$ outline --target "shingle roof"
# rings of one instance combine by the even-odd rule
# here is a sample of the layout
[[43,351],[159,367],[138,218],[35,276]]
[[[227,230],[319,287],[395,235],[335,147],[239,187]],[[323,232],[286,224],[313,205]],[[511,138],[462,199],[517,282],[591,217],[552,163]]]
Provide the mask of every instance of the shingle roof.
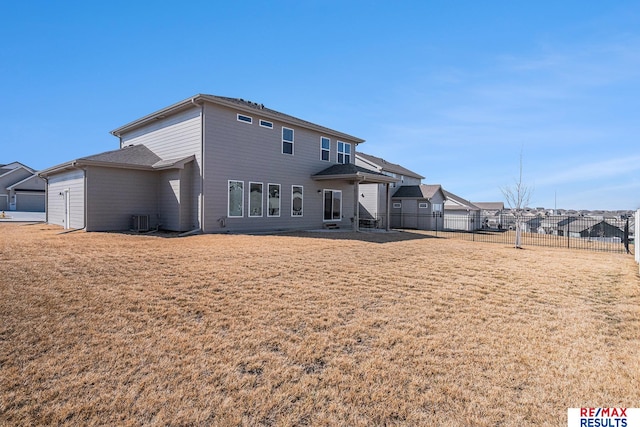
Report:
[[385,159],[361,152],[357,152],[355,157],[360,157],[365,160],[378,166],[384,171],[396,174],[401,175],[412,177],[420,179],[424,179],[424,177],[400,165],[386,161]]
[[441,185],[432,185],[422,184],[420,185],[413,185],[403,186],[399,187],[397,191],[393,194],[392,198],[420,198],[429,199],[435,195],[438,191],[442,191]]
[[175,168],[183,167],[185,163],[194,160],[194,155],[178,159],[162,159],[144,145],[130,145],[117,150],[113,150],[85,157],[79,158],[73,161],[58,165],[52,167],[39,172],[38,176],[46,176],[64,170],[73,169],[80,165],[86,165],[101,166],[119,168],[125,168],[153,170]]
[[356,165],[351,163],[346,164],[335,164],[315,174],[314,176],[333,175],[345,175],[354,174],[359,172],[364,173],[375,175],[386,176],[382,174]]
[[335,178],[338,179],[343,178],[348,179],[348,178],[380,183],[391,182],[397,182],[397,179],[350,163],[346,164],[335,164],[313,175],[312,178],[319,179]]
[[77,159],[81,162],[84,161],[110,163],[124,165],[152,167],[162,159],[145,146],[143,145],[125,146],[121,149],[109,151]]
[[474,202],[474,205],[478,207],[483,210],[504,210],[504,203],[502,202]]
[[[443,189],[442,191],[447,199],[454,202],[462,207],[466,207],[470,210],[480,210],[480,208],[469,201],[458,196],[448,191]],[[454,205],[447,205],[445,202],[445,209],[459,209],[459,207]]]

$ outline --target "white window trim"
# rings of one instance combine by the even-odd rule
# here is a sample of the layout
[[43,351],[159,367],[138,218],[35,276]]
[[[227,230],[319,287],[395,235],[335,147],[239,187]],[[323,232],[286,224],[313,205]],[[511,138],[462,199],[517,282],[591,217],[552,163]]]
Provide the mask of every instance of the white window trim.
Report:
[[[237,121],[248,124],[252,124],[253,122],[253,118],[250,116],[246,116],[248,115],[238,113],[237,116]],[[247,120],[243,120],[239,117],[245,117],[249,119],[247,122]]]
[[393,208],[396,209],[400,209],[402,206],[402,204],[397,202],[394,202],[392,205]]
[[[338,163],[343,164],[347,164],[351,163],[351,154],[352,156],[351,149],[351,143],[349,143],[342,141],[337,141],[337,156],[336,158]],[[349,158],[349,162],[345,162],[345,158],[347,154],[344,150],[348,145],[349,147],[349,154],[348,152]],[[340,151],[340,144],[343,144],[343,151]],[[339,160],[341,154],[342,154],[343,160],[341,163]]]
[[[330,157],[331,158],[330,154],[331,152],[331,139],[327,137],[321,136],[320,138],[321,142],[320,146],[321,150],[321,154],[320,158],[323,162],[324,161],[330,162],[331,161]],[[322,144],[323,144],[323,140],[325,140],[329,141],[329,148],[325,149]],[[329,159],[325,160],[322,158],[322,154],[325,152],[329,153],[328,154],[328,158]]]
[[[259,182],[249,181],[248,194],[248,217],[256,218],[265,216],[264,215],[264,186],[263,182]],[[251,188],[252,184],[260,184],[262,189],[261,194],[261,202],[260,200],[261,208],[261,214],[259,215],[253,215],[252,213],[251,196]]]
[[[322,192],[323,200],[323,222],[333,222],[342,221],[343,213],[342,209],[343,205],[342,190],[327,189],[323,189],[323,194]],[[340,209],[339,218],[337,219],[325,219],[324,217],[325,205],[325,196],[326,192],[338,192],[341,194],[340,203]],[[332,212],[333,214],[333,210],[332,208]]]
[[428,209],[428,203],[424,202],[420,202],[418,208],[421,209]]
[[[293,156],[295,152],[295,133],[294,129],[285,127],[283,125],[281,135],[282,139],[281,152],[282,154],[291,155]],[[286,141],[284,138],[284,129],[291,130],[292,134],[292,141]],[[284,146],[285,142],[291,144],[292,148],[291,153],[285,153],[284,150]]]
[[[280,217],[281,215],[281,202],[282,198],[281,185],[276,183],[268,183],[267,188],[267,217]],[[270,205],[269,204],[269,187],[272,186],[277,186],[278,188],[278,195],[279,193],[278,202],[278,214],[276,215],[271,215],[269,212]]]
[[[244,191],[245,187],[244,185],[244,181],[238,180],[228,180],[227,189],[227,214],[228,218],[240,218],[244,217]],[[242,184],[241,210],[241,214],[239,215],[231,215],[230,208],[230,201],[229,192],[230,184],[233,182],[241,182]]]
[[[304,213],[304,187],[301,185],[292,185],[291,188],[291,217],[303,217]],[[302,190],[301,206],[301,210],[302,214],[300,215],[295,215],[293,210],[294,204],[293,202],[294,198],[294,190],[293,192],[294,187],[300,187]]]
[[[272,129],[274,128],[274,124],[271,122],[261,119],[259,121],[259,125],[264,128]],[[269,125],[266,125],[267,124]]]

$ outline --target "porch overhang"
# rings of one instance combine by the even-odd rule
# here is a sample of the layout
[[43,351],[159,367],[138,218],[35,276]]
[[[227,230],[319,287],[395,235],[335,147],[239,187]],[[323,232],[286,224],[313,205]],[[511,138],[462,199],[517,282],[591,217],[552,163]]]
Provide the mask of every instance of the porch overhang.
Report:
[[384,184],[395,183],[399,181],[399,178],[392,177],[351,164],[336,164],[311,176],[312,179],[317,181],[332,180],[340,180],[358,183],[375,183]]
[[[359,231],[359,184],[384,184],[386,188],[387,210],[386,214],[388,219],[390,216],[389,206],[390,194],[390,184],[398,182],[400,179],[392,177],[349,163],[350,164],[335,164],[311,176],[312,180],[321,181],[338,180],[350,182],[353,186],[353,231]],[[389,229],[389,223],[387,220],[387,232]]]

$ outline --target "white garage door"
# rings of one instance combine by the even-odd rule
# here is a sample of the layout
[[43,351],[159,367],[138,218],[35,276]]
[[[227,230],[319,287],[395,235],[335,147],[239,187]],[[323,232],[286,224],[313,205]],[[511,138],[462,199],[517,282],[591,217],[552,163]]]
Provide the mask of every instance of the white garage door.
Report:
[[16,211],[35,212],[45,212],[45,197],[44,193],[16,193]]

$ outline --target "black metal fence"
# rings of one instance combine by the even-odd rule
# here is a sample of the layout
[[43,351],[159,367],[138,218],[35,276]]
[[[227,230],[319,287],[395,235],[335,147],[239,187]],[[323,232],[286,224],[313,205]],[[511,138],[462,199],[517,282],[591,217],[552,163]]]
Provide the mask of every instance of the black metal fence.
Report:
[[[520,220],[521,234],[521,246],[533,245],[538,246],[559,247],[623,253],[632,253],[634,248],[634,235],[630,231],[631,220],[581,216],[539,216],[525,217]],[[507,214],[487,217],[469,215],[439,214],[425,215],[391,214],[390,228],[418,229],[430,235],[447,238],[454,238],[473,241],[507,244],[515,244],[517,220],[515,216]],[[381,215],[373,219],[362,220],[360,224],[361,228],[386,228],[388,219]]]

